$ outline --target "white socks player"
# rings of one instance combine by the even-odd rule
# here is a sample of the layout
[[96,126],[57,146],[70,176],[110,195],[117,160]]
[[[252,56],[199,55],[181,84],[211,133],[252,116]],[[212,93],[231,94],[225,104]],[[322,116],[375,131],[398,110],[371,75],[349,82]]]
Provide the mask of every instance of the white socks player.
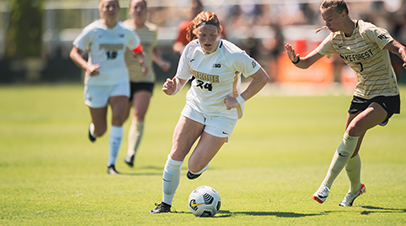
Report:
[[[109,168],[108,169],[108,173],[111,174],[118,174],[118,173],[115,169],[115,164],[119,151],[120,148],[123,135],[123,129],[122,125],[121,127],[112,126],[110,131],[109,140],[109,148],[110,146],[109,155],[108,164],[107,164]],[[113,170],[111,169],[112,167],[113,169]]]
[[134,119],[131,124],[128,136],[128,148],[127,155],[125,159],[125,163],[126,163],[131,167],[135,166],[134,165],[134,158],[136,154],[142,138],[144,129],[144,122],[136,122]]
[[[323,203],[327,198],[330,192],[330,189],[334,181],[341,171],[346,166],[347,174],[351,184],[351,187],[349,192],[340,204],[342,206],[351,206],[354,199],[360,195],[365,192],[365,187],[360,181],[360,175],[361,163],[360,158],[358,154],[352,158],[351,158],[356,148],[359,138],[358,136],[350,136],[345,133],[343,139],[336,151],[331,162],[329,169],[326,176],[319,189],[313,194],[313,199],[319,202],[319,203]],[[348,196],[350,195],[349,200]]]

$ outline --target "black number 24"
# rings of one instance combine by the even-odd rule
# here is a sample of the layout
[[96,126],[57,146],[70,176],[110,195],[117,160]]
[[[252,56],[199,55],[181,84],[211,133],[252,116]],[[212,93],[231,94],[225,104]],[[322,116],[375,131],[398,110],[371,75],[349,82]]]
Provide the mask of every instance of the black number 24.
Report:
[[212,85],[211,83],[205,83],[205,82],[201,80],[197,80],[197,87],[200,87],[202,89],[207,89],[208,91],[212,91],[213,86]]

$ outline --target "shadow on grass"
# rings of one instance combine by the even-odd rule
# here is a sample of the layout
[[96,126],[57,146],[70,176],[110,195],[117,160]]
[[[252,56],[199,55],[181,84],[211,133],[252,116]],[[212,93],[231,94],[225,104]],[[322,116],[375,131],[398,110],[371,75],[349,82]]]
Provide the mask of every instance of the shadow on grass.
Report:
[[361,214],[364,215],[368,215],[374,213],[406,213],[406,209],[388,208],[381,207],[369,206],[362,206],[360,207],[364,209],[368,209],[369,210],[362,211]]
[[[147,176],[156,175],[160,175],[162,176],[163,171],[163,167],[149,166],[145,166],[143,167],[137,167],[136,169],[132,168],[131,170],[136,172],[124,172],[120,170],[119,169],[120,175],[129,176]],[[127,169],[129,168],[128,166]]]
[[[240,215],[259,216],[274,216],[284,218],[294,218],[305,217],[323,215],[326,213],[314,214],[295,213],[293,212],[268,212],[264,211],[256,212],[255,211],[251,212],[231,212],[227,210],[220,210],[215,216],[215,218],[225,218],[230,217],[234,215]],[[177,211],[172,211],[172,213],[185,214],[192,214],[191,212]]]

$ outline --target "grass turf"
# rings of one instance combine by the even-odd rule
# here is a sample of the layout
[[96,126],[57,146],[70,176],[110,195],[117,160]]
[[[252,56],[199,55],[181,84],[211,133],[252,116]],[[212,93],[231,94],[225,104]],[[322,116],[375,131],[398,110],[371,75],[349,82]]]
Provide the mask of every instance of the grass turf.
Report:
[[[163,94],[157,84],[146,120],[144,137],[136,158],[135,168],[129,168],[122,162],[126,153],[129,122],[125,123],[125,135],[116,166],[121,175],[111,176],[106,173],[106,165],[108,154],[108,133],[93,144],[87,140],[87,130],[90,117],[87,107],[83,103],[83,85],[0,86],[0,225],[231,225],[406,225],[406,219],[406,128],[406,108],[402,106],[402,114],[394,116],[387,126],[374,128],[367,133],[361,150],[362,166],[362,182],[366,185],[367,193],[359,197],[351,208],[339,207],[338,204],[348,190],[349,183],[344,172],[338,177],[326,202],[321,205],[311,199],[324,177],[335,149],[341,141],[350,95],[326,96],[293,96],[259,95],[248,101],[243,119],[239,121],[230,140],[212,161],[209,170],[193,182],[186,179],[187,159],[183,165],[181,181],[173,203],[173,213],[154,215],[148,213],[162,198],[162,171],[171,146],[172,133],[185,101],[186,88],[176,96],[170,97]],[[213,218],[197,218],[189,212],[187,201],[190,191],[201,185],[213,186],[221,194],[222,204],[220,212]],[[406,87],[401,87],[402,103],[406,103]]]

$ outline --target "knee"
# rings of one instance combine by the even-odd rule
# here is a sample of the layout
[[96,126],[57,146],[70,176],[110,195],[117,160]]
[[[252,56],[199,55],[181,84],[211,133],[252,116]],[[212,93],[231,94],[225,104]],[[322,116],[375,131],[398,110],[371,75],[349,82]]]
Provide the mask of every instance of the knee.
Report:
[[125,120],[125,116],[123,115],[115,115],[114,117],[113,115],[112,121],[112,125],[117,126],[122,126]]
[[133,117],[135,120],[135,121],[139,122],[143,122],[145,117],[145,115],[141,112],[137,110],[134,109]]
[[359,123],[352,123],[347,127],[346,132],[349,136],[359,136],[365,131],[362,131],[362,130],[358,124]]
[[98,126],[95,125],[94,134],[96,137],[100,137],[103,136],[107,129],[106,125]]
[[207,165],[197,162],[199,161],[194,161],[190,159],[189,158],[188,167],[188,168],[190,171],[195,173],[200,171]]

